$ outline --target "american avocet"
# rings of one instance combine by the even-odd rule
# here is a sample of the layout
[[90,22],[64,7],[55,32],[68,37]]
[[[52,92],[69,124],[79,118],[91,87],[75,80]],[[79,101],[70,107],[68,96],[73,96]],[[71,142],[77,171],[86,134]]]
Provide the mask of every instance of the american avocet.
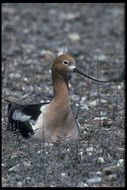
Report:
[[56,58],[52,66],[52,71],[53,93],[53,97],[51,101],[49,102],[40,103],[27,105],[21,105],[14,102],[9,102],[8,109],[8,128],[12,130],[18,130],[22,135],[22,136],[27,138],[30,137],[39,139],[48,142],[54,142],[61,139],[63,140],[66,139],[77,139],[79,136],[79,130],[78,125],[74,116],[72,112],[69,100],[69,95],[68,90],[69,92],[68,82],[70,75],[70,73],[78,73],[84,76],[93,80],[101,82],[106,82],[104,81],[100,81],[96,79],[94,79],[88,76],[81,71],[76,67],[75,60],[73,57],[67,54],[62,54]]

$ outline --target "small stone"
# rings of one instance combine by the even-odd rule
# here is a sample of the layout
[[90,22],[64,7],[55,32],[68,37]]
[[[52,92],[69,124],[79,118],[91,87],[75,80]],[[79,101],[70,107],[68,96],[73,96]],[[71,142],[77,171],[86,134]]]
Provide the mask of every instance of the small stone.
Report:
[[22,155],[23,155],[25,154],[21,151],[15,151],[17,152],[13,152],[11,156],[11,159],[13,159]]
[[99,183],[101,182],[102,178],[100,177],[94,177],[96,178],[91,178],[86,181],[86,183],[90,184]]
[[2,178],[2,183],[6,183],[7,181],[7,179],[3,177]]
[[68,40],[69,38],[72,42],[76,42],[80,40],[80,37],[78,33],[69,33],[68,36]]
[[83,156],[83,151],[80,151],[80,155],[82,159]]
[[102,116],[100,117],[96,117],[90,122],[93,124],[98,126],[99,125],[106,127],[107,125],[107,127],[112,125],[113,124],[113,120],[107,117]]
[[117,165],[118,166],[123,166],[124,163],[124,159],[119,159]]
[[97,100],[94,100],[90,102],[90,106],[96,106],[97,104]]
[[120,166],[114,165],[112,166],[106,167],[103,169],[103,173],[107,175],[111,174],[117,171],[119,167]]
[[123,88],[124,88],[124,83],[122,81],[118,86],[118,88],[119,90]]
[[64,14],[66,13],[61,13],[60,16],[61,18],[67,20],[68,21],[72,21],[78,18],[79,18],[80,14],[79,16],[79,13],[72,13]]
[[97,160],[98,163],[104,163],[104,158],[103,157],[99,157]]
[[25,76],[23,80],[26,82],[28,82],[28,78],[26,77]]
[[105,62],[107,59],[107,57],[103,54],[99,55],[95,55],[94,57],[94,60],[99,60],[97,61]]
[[47,186],[43,183],[41,182],[36,185],[35,183],[34,187],[45,187]]
[[97,176],[101,176],[102,174],[103,173],[99,171],[97,172],[96,173]]
[[32,178],[28,176],[29,177],[26,177],[27,182],[31,182],[32,180]]
[[27,169],[30,168],[31,168],[31,162],[29,161],[25,162],[27,161],[24,161],[23,164]]
[[63,177],[67,176],[67,173],[63,173],[65,172],[61,173],[61,177]]
[[79,187],[88,187],[88,185],[86,183],[82,182],[80,182],[78,186]]
[[11,172],[15,172],[19,171],[20,165],[21,164],[18,164],[10,168],[9,169],[8,171]]
[[20,180],[17,184],[17,187],[22,187],[23,185],[23,184]]
[[10,73],[9,76],[10,79],[16,78],[15,79],[21,78],[21,74],[19,73]]
[[89,147],[85,150],[88,152],[93,152],[94,148],[93,147]]
[[118,151],[123,154],[124,152],[125,154],[125,148],[121,148],[123,147],[119,148],[118,147]]
[[111,180],[116,180],[117,176],[116,174],[111,174],[107,176],[106,179],[110,181]]
[[23,31],[24,34],[28,34],[30,32],[28,28],[27,30],[26,27]]

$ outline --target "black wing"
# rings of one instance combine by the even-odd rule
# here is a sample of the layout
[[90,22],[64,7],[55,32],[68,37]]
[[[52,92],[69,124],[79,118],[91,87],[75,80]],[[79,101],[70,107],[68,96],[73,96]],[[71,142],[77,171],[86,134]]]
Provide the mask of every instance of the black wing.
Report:
[[41,103],[26,105],[21,105],[13,102],[9,102],[8,109],[8,122],[7,129],[13,131],[13,132],[17,132],[21,133],[23,137],[27,138],[32,137],[30,136],[34,134],[34,130],[32,126],[32,123],[35,123],[40,113],[41,113],[40,108],[44,105],[49,103],[49,101]]

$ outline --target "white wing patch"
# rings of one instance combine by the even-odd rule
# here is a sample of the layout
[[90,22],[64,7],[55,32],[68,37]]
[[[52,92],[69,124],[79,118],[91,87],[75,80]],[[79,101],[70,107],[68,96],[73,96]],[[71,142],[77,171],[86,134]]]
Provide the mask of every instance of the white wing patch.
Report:
[[42,103],[50,103],[50,100],[45,100],[47,101],[44,100],[39,101]]
[[32,117],[29,115],[23,114],[21,111],[17,110],[13,113],[12,119],[17,120],[19,120],[23,122],[24,121],[26,121],[30,119]]

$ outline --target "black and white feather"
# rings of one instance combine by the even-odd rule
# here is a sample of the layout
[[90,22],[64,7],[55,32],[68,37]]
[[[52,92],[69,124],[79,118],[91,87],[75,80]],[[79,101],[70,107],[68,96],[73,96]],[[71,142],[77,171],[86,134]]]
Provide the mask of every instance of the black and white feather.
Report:
[[21,133],[22,136],[26,138],[30,138],[35,132],[34,125],[36,122],[38,118],[41,113],[41,111],[42,107],[50,102],[50,101],[43,102],[35,104],[26,105],[16,104],[18,103],[7,101],[9,102],[8,107],[8,121],[7,130],[11,130],[13,132],[17,133]]

